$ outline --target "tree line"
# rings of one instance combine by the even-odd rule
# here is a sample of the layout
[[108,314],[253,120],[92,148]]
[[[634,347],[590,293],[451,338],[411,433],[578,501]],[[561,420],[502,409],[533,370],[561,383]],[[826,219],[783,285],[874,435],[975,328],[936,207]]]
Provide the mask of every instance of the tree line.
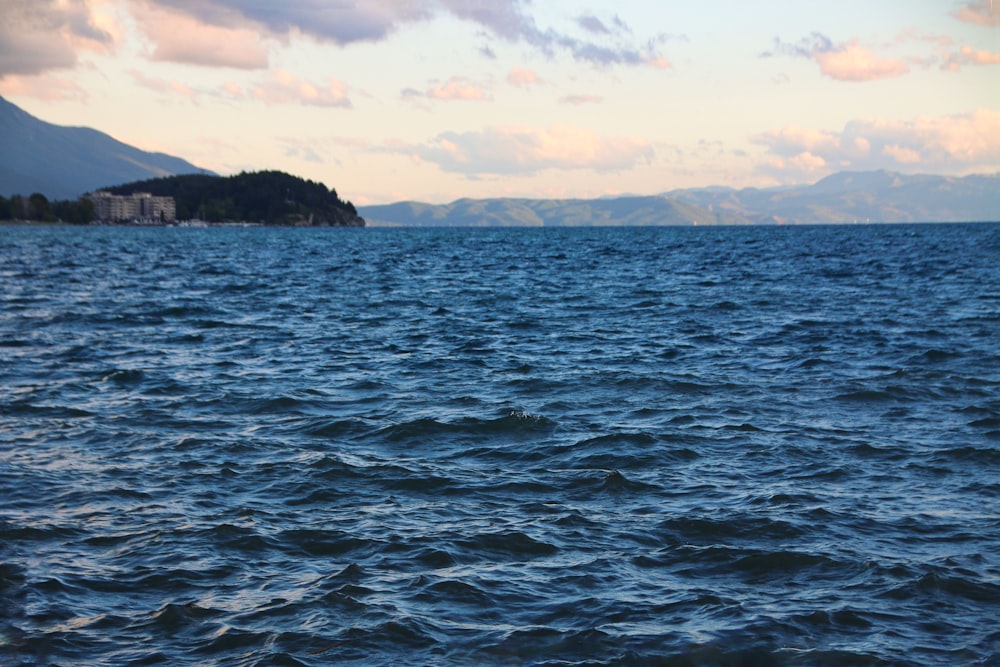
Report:
[[7,198],[0,195],[0,220],[21,220],[52,223],[61,222],[80,224],[86,224],[94,220],[95,216],[93,203],[88,199],[50,201],[44,194],[34,193],[27,197],[17,194]]

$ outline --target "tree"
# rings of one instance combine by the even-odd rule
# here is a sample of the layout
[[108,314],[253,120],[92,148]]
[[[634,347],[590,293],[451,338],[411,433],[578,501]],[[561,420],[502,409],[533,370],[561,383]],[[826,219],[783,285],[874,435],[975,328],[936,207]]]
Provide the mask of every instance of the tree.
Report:
[[13,195],[9,201],[11,219],[18,220],[28,219],[28,202],[20,195]]
[[93,201],[84,198],[74,201],[57,201],[52,203],[52,212],[55,218],[65,222],[77,224],[86,224],[92,221],[95,217]]
[[29,196],[29,209],[26,216],[29,220],[51,222],[55,221],[55,217],[52,215],[50,202],[44,194],[35,192]]

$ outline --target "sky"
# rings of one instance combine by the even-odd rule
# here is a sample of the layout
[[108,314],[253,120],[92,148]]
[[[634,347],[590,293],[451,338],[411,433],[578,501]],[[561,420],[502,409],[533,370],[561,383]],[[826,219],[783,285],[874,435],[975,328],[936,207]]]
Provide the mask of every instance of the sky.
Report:
[[757,187],[812,182],[837,171],[882,170],[957,175],[1000,172],[1000,0],[812,0],[660,0],[0,0],[0,95],[48,123],[96,128],[138,148],[168,153],[224,175],[273,168],[324,183],[359,206],[408,200],[443,203],[466,197],[588,198],[706,186]]

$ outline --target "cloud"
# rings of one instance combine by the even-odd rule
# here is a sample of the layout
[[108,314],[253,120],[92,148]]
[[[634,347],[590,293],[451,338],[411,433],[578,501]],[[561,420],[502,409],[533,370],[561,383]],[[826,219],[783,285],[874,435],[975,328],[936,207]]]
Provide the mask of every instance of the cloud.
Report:
[[884,146],[881,150],[881,154],[890,158],[900,165],[917,164],[921,162],[922,158],[920,154],[917,150],[894,144]]
[[424,161],[434,163],[444,171],[465,174],[471,176],[490,174],[494,175],[533,174],[549,169],[570,170],[587,169],[601,172],[631,169],[640,163],[651,161],[654,150],[645,140],[629,137],[601,137],[591,131],[562,125],[555,125],[546,129],[518,126],[491,127],[481,131],[461,133],[449,132],[441,134],[430,143],[412,147],[407,151]]
[[196,99],[198,94],[195,90],[186,85],[174,80],[169,81],[162,79],[148,76],[137,70],[133,69],[126,72],[132,77],[134,84],[162,94],[171,94],[178,95],[192,101]]
[[559,99],[559,103],[574,105],[578,106],[586,104],[599,103],[603,102],[603,97],[595,95],[579,94],[574,95],[569,95]]
[[616,32],[627,33],[632,32],[625,22],[617,15],[610,20],[611,27],[605,22],[590,14],[577,17],[576,22],[578,26],[591,33],[599,35],[610,35]]
[[445,83],[434,85],[423,91],[413,88],[406,88],[401,91],[401,99],[411,102],[422,108],[430,108],[423,104],[423,100],[450,101],[493,101],[493,97],[485,88],[466,77],[458,76],[453,76]]
[[467,78],[455,76],[445,83],[431,88],[424,94],[431,99],[446,101],[489,101],[493,99],[484,89]]
[[813,57],[819,65],[823,74],[839,81],[869,81],[901,76],[909,73],[909,66],[902,60],[887,57],[879,58],[870,50],[864,47],[855,39],[832,50],[814,52]]
[[77,52],[81,50],[100,52],[109,51],[114,45],[115,39],[111,29],[102,18],[96,16],[88,0],[4,0],[0,5],[0,78],[9,75],[36,75],[50,70],[70,68],[77,64]]
[[518,67],[514,67],[509,72],[506,79],[511,86],[527,88],[533,85],[538,85],[544,83],[537,73],[528,68]]
[[754,138],[755,142],[766,147],[770,154],[768,164],[764,170],[775,176],[795,177],[820,171],[843,170],[901,169],[951,173],[992,172],[1000,170],[1000,110],[980,109],[970,113],[905,120],[860,120],[848,122],[841,131],[815,130],[793,126],[771,131]]
[[8,75],[0,80],[0,94],[7,96],[17,96],[30,97],[46,101],[65,101],[69,100],[86,101],[89,97],[87,91],[71,80],[60,78],[50,74],[28,76]]
[[226,82],[221,85],[218,90],[224,97],[228,97],[234,99],[241,99],[245,97],[243,89],[239,84],[229,81],[231,82]]
[[1000,53],[983,50],[976,50],[969,46],[963,46],[959,51],[950,53],[942,64],[941,69],[949,71],[958,71],[962,66],[969,65],[991,65],[1000,64]]
[[[250,91],[253,97],[268,104],[298,104],[310,106],[351,108],[352,104],[348,95],[348,85],[329,77],[325,83],[315,84],[301,79],[290,72],[283,70],[274,70],[269,74],[268,78],[255,87]],[[228,92],[232,93],[231,87]]]
[[928,43],[935,45],[940,48],[948,48],[954,44],[954,39],[947,35],[942,34],[922,33],[918,32],[915,28],[909,28],[900,32],[893,41],[898,44],[916,41]]
[[577,17],[576,21],[579,26],[588,32],[601,35],[607,35],[611,34],[611,30],[598,18],[591,15]]
[[927,68],[940,64],[941,69],[947,71],[959,71],[963,66],[1000,64],[1000,53],[964,46],[954,51],[954,40],[948,36],[936,34],[921,34],[912,29],[899,33],[891,44],[885,44],[883,48],[900,47],[908,43],[919,42],[932,45],[937,54],[919,55],[911,54],[905,58],[881,57],[855,39],[841,43],[835,43],[828,37],[819,33],[814,33],[796,43],[785,43],[776,37],[773,50],[763,53],[762,57],[781,55],[810,59],[817,63],[822,74],[836,80],[861,82],[898,77],[909,73],[911,64]]
[[867,47],[861,45],[859,39],[853,39],[847,42],[835,43],[828,37],[820,33],[814,33],[794,44],[785,43],[776,38],[773,51],[762,53],[764,57],[783,55],[811,59],[817,63],[822,74],[836,80],[859,82],[870,81],[901,76],[909,73],[909,66],[904,60],[888,57],[879,57]]
[[269,52],[258,31],[247,25],[240,25],[239,17],[233,14],[225,22],[217,15],[218,22],[205,22],[192,15],[173,9],[160,7],[151,2],[140,2],[134,6],[133,12],[140,29],[153,45],[150,58],[155,61],[164,61],[196,65],[229,67],[241,69],[265,69],[269,62]]
[[951,14],[960,21],[972,24],[984,26],[1000,26],[1000,3],[996,4],[991,0],[974,0],[966,3]]
[[768,146],[772,152],[782,156],[792,156],[806,152],[829,152],[840,147],[841,143],[840,137],[836,133],[803,128],[793,124],[779,130],[775,130],[757,137],[757,141]]
[[[364,2],[322,2],[315,0],[287,0],[283,2],[248,2],[244,0],[142,0],[148,10],[174,15],[183,15],[204,28],[214,28],[229,34],[246,33],[244,41],[250,44],[249,35],[266,34],[279,40],[302,34],[319,41],[347,45],[352,43],[381,41],[403,26],[448,14],[478,26],[487,35],[507,42],[526,44],[548,55],[561,51],[569,52],[575,59],[598,65],[640,65],[661,56],[653,50],[654,39],[644,46],[631,46],[627,27],[617,17],[608,24],[590,16],[576,21],[590,36],[584,40],[553,29],[541,29],[526,10],[532,6],[522,0],[371,0]],[[170,50],[171,41],[184,39],[183,35],[169,34],[161,30],[149,30],[150,36],[162,58],[183,57],[192,50]],[[480,52],[491,54],[493,49],[487,45]],[[611,40],[616,43],[608,45],[593,40]]]
[[[130,0],[119,5],[148,40],[151,60],[246,69],[267,69],[270,51],[274,45],[304,36],[317,41],[343,45],[384,40],[402,27],[444,16],[454,17],[478,27],[484,40],[524,44],[550,57],[563,52],[577,60],[600,66],[649,64],[663,58],[655,49],[662,40],[653,39],[637,44],[627,26],[617,17],[607,22],[592,16],[579,17],[564,30],[540,27],[531,12],[532,4],[523,0],[373,0],[362,2],[311,0],[287,0],[280,2],[237,0]],[[116,45],[116,29],[110,11],[103,16],[92,9],[101,0],[1,0],[0,5],[0,74],[37,74],[53,69],[74,67],[80,50],[107,51]],[[495,57],[492,43],[483,43],[478,52],[485,57]],[[573,27],[583,31],[573,36]]]
[[908,42],[917,41],[933,45],[937,55],[929,55],[924,57],[914,56],[908,58],[909,62],[927,67],[940,64],[940,70],[956,72],[965,66],[988,65],[1000,64],[1000,53],[984,50],[978,50],[968,45],[961,46],[958,50],[954,49],[955,40],[949,36],[937,34],[922,34],[913,29],[909,29],[900,33],[894,40],[897,44],[903,44]]

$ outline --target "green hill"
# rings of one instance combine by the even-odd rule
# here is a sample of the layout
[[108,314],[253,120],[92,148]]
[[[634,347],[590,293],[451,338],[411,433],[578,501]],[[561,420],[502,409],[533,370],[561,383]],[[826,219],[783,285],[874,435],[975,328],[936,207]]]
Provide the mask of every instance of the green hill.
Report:
[[225,177],[196,174],[172,176],[141,181],[105,188],[109,192],[120,195],[144,192],[159,196],[170,196],[175,199],[177,219],[199,219],[211,222],[234,221],[258,222],[273,225],[320,226],[344,226],[363,227],[365,223],[351,203],[340,199],[335,190],[318,183],[277,171],[260,171]]

